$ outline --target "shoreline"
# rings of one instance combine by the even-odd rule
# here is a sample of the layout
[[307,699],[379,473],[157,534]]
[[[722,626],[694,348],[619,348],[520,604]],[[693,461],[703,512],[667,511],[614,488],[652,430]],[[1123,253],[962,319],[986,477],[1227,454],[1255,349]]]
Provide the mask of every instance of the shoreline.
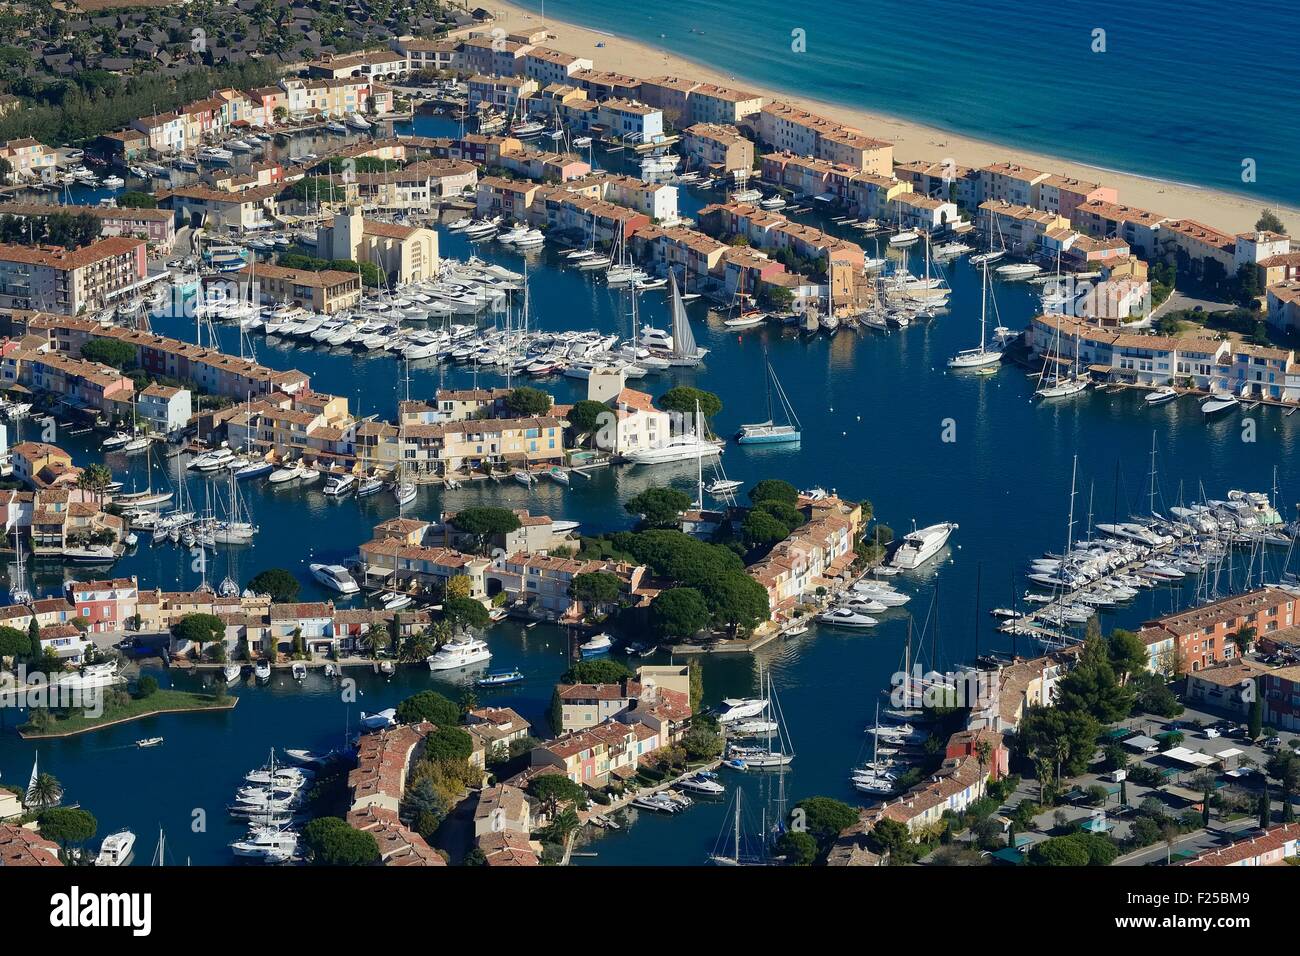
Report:
[[1118,188],[1120,203],[1162,213],[1171,218],[1192,219],[1233,234],[1253,229],[1262,209],[1271,209],[1291,228],[1300,228],[1300,206],[1288,205],[1271,199],[1128,172],[1009,145],[862,108],[827,102],[804,94],[738,78],[706,64],[641,41],[547,16],[544,20],[536,12],[499,0],[487,7],[497,18],[494,25],[509,31],[546,29],[555,38],[546,40],[547,46],[591,59],[595,69],[623,73],[642,78],[670,74],[748,89],[770,99],[786,100],[811,111],[855,127],[876,138],[895,143],[895,163],[919,160],[938,162],[950,157],[959,165],[978,168],[995,162],[1011,161],[1024,166]]
[[165,708],[118,718],[113,720],[78,729],[52,733],[34,733],[16,729],[17,736],[24,741],[69,738],[150,717],[168,714],[210,712],[222,712],[234,709],[240,698],[232,696],[227,704],[214,704],[206,706],[197,706],[170,708]]

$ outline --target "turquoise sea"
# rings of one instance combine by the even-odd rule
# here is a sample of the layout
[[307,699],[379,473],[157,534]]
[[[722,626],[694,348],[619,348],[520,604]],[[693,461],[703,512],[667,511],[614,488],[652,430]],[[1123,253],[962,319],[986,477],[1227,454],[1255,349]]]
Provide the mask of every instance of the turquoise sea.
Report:
[[[1288,118],[1288,102],[1300,83],[1300,39],[1293,28],[1294,6],[1279,0],[1227,5],[1209,0],[1064,0],[1060,3],[944,0],[831,0],[805,8],[776,0],[692,0],[647,0],[634,4],[578,0],[523,0],[520,4],[548,16],[652,44],[750,81],[812,99],[864,108],[980,138],[1119,171],[1247,194],[1265,200],[1300,206],[1300,125]],[[1255,159],[1257,182],[1242,183],[1242,161]],[[791,52],[794,30],[804,30],[806,52]],[[1105,52],[1093,52],[1095,30],[1104,30]],[[601,67],[599,49],[590,54]]]

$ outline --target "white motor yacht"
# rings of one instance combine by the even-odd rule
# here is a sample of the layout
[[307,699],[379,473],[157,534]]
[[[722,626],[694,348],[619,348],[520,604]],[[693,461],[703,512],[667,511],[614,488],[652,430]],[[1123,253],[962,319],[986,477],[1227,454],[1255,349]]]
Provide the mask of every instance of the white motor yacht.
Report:
[[892,565],[905,569],[916,569],[934,557],[945,545],[952,532],[959,527],[955,522],[941,522],[909,533],[904,537],[903,542],[892,558]]
[[444,645],[436,652],[425,659],[430,671],[451,670],[486,662],[492,657],[491,652],[486,642],[480,639],[472,639],[450,642]]
[[314,577],[324,586],[341,594],[348,595],[357,593],[360,588],[346,568],[341,565],[314,563],[308,566]]
[[106,837],[94,862],[94,866],[125,866],[131,855],[136,839],[135,834],[128,830],[121,830]]

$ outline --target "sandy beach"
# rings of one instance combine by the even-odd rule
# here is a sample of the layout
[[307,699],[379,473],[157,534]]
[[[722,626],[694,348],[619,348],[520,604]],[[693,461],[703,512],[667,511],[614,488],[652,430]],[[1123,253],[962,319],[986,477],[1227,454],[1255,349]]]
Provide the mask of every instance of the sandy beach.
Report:
[[964,136],[898,118],[808,98],[793,90],[781,90],[753,83],[648,45],[547,17],[544,22],[537,14],[506,3],[494,2],[487,6],[497,17],[496,25],[510,32],[533,32],[545,27],[551,35],[546,45],[593,60],[594,68],[643,77],[669,74],[748,89],[773,99],[783,99],[858,128],[875,137],[895,143],[895,162],[918,160],[939,161],[950,157],[959,165],[978,167],[1008,160],[1040,170],[1117,187],[1121,202],[1178,218],[1189,218],[1234,233],[1252,229],[1262,208],[1272,208],[1291,229],[1300,226],[1300,209],[1234,194],[1101,169],[1094,166]]

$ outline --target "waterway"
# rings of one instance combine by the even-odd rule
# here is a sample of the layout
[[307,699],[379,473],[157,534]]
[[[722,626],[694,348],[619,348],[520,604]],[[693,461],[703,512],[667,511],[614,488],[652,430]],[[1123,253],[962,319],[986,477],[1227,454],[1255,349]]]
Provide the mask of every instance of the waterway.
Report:
[[[1028,558],[1064,547],[1072,467],[1079,457],[1075,537],[1085,533],[1090,504],[1096,522],[1148,509],[1152,438],[1156,441],[1156,509],[1235,488],[1270,491],[1277,473],[1279,509],[1290,518],[1298,490],[1295,470],[1300,419],[1266,407],[1206,421],[1191,399],[1147,409],[1138,394],[1093,392],[1047,405],[1031,400],[1035,381],[1013,365],[987,377],[947,372],[946,359],[977,342],[981,285],[976,271],[961,261],[947,270],[953,289],[950,313],[927,324],[892,333],[852,332],[807,341],[774,328],[729,333],[700,300],[689,306],[698,342],[712,351],[700,368],[641,380],[639,387],[656,394],[679,382],[718,392],[725,406],[713,425],[722,436],[764,416],[762,374],[765,349],[803,423],[801,446],[726,448],[727,474],[747,483],[771,476],[873,502],[876,515],[899,532],[945,519],[961,525],[940,557],[919,572],[894,579],[915,597],[907,607],[925,636],[925,662],[945,669],[986,650],[1032,650],[993,630],[988,608],[1010,604]],[[460,691],[413,667],[388,681],[367,672],[355,674],[361,696],[351,705],[318,674],[299,687],[285,674],[264,687],[236,687],[241,704],[226,714],[166,715],[63,741],[24,742],[11,731],[22,715],[0,712],[0,783],[24,784],[35,758],[100,819],[101,834],[126,825],[139,834],[146,862],[160,824],[167,831],[170,862],[229,863],[227,844],[239,834],[222,810],[245,773],[261,763],[270,748],[335,746],[360,713],[394,705],[412,691],[433,685],[457,697]],[[819,629],[748,655],[704,658],[705,700],[756,693],[760,669],[771,672],[798,756],[782,781],[788,799],[822,793],[855,802],[847,772],[865,756],[865,733],[879,694],[901,662],[907,629],[905,613],[893,610],[870,632]],[[290,568],[302,582],[304,600],[330,597],[307,574],[308,562],[352,555],[375,523],[396,513],[387,496],[334,502],[316,487],[279,489],[252,482],[243,489],[261,532],[253,546],[218,554],[203,572],[213,581],[229,573],[243,582],[264,567]],[[631,526],[622,502],[645,487],[666,483],[694,492],[694,468],[605,468],[569,486],[480,483],[454,492],[425,487],[409,513],[430,519],[483,501],[579,520],[588,533]],[[634,825],[594,840],[578,864],[700,864],[728,822],[724,805],[703,802],[671,818],[636,812]],[[405,389],[398,360],[319,348],[272,347],[255,337],[257,359],[271,366],[308,371],[318,389],[347,395],[361,412],[392,416]],[[628,329],[626,304],[592,276],[558,268],[547,252],[530,262],[532,323],[544,328]],[[561,634],[541,626],[528,630],[507,622],[489,632],[494,668],[520,667],[529,677],[522,686],[480,693],[482,702],[508,704],[542,727],[553,684],[564,667]],[[144,587],[193,588],[202,578],[187,552],[143,543],[112,570],[137,576]],[[1191,586],[1142,592],[1129,607],[1103,614],[1103,627],[1129,626],[1187,604]],[[503,384],[496,373],[412,364],[410,395],[429,398],[437,387]],[[472,253],[520,270],[522,257],[493,243],[476,244],[442,232],[442,255],[461,259]],[[1021,328],[1034,312],[1030,286],[997,284],[1000,321]],[[743,785],[755,827],[778,786],[775,774],[728,775],[727,786]],[[58,566],[36,570],[43,592],[95,572]],[[102,458],[86,435],[58,438],[80,465]],[[642,319],[663,326],[669,321],[662,292],[642,295]],[[119,479],[142,481],[144,460],[108,459]],[[562,378],[543,385],[562,402],[581,397],[581,383]],[[158,320],[157,331],[193,340],[195,330],[184,320]],[[191,474],[188,493],[202,503],[208,479]],[[135,750],[135,739],[164,735],[161,749]],[[227,351],[239,351],[236,330],[218,329]],[[1245,415],[1255,421],[1256,442],[1243,441]],[[687,211],[714,197],[693,194],[682,201]],[[421,118],[421,133],[445,128],[439,119]],[[207,810],[206,830],[191,826],[195,809]],[[1284,551],[1269,555],[1269,572],[1281,572]],[[40,436],[26,423],[9,440]]]

